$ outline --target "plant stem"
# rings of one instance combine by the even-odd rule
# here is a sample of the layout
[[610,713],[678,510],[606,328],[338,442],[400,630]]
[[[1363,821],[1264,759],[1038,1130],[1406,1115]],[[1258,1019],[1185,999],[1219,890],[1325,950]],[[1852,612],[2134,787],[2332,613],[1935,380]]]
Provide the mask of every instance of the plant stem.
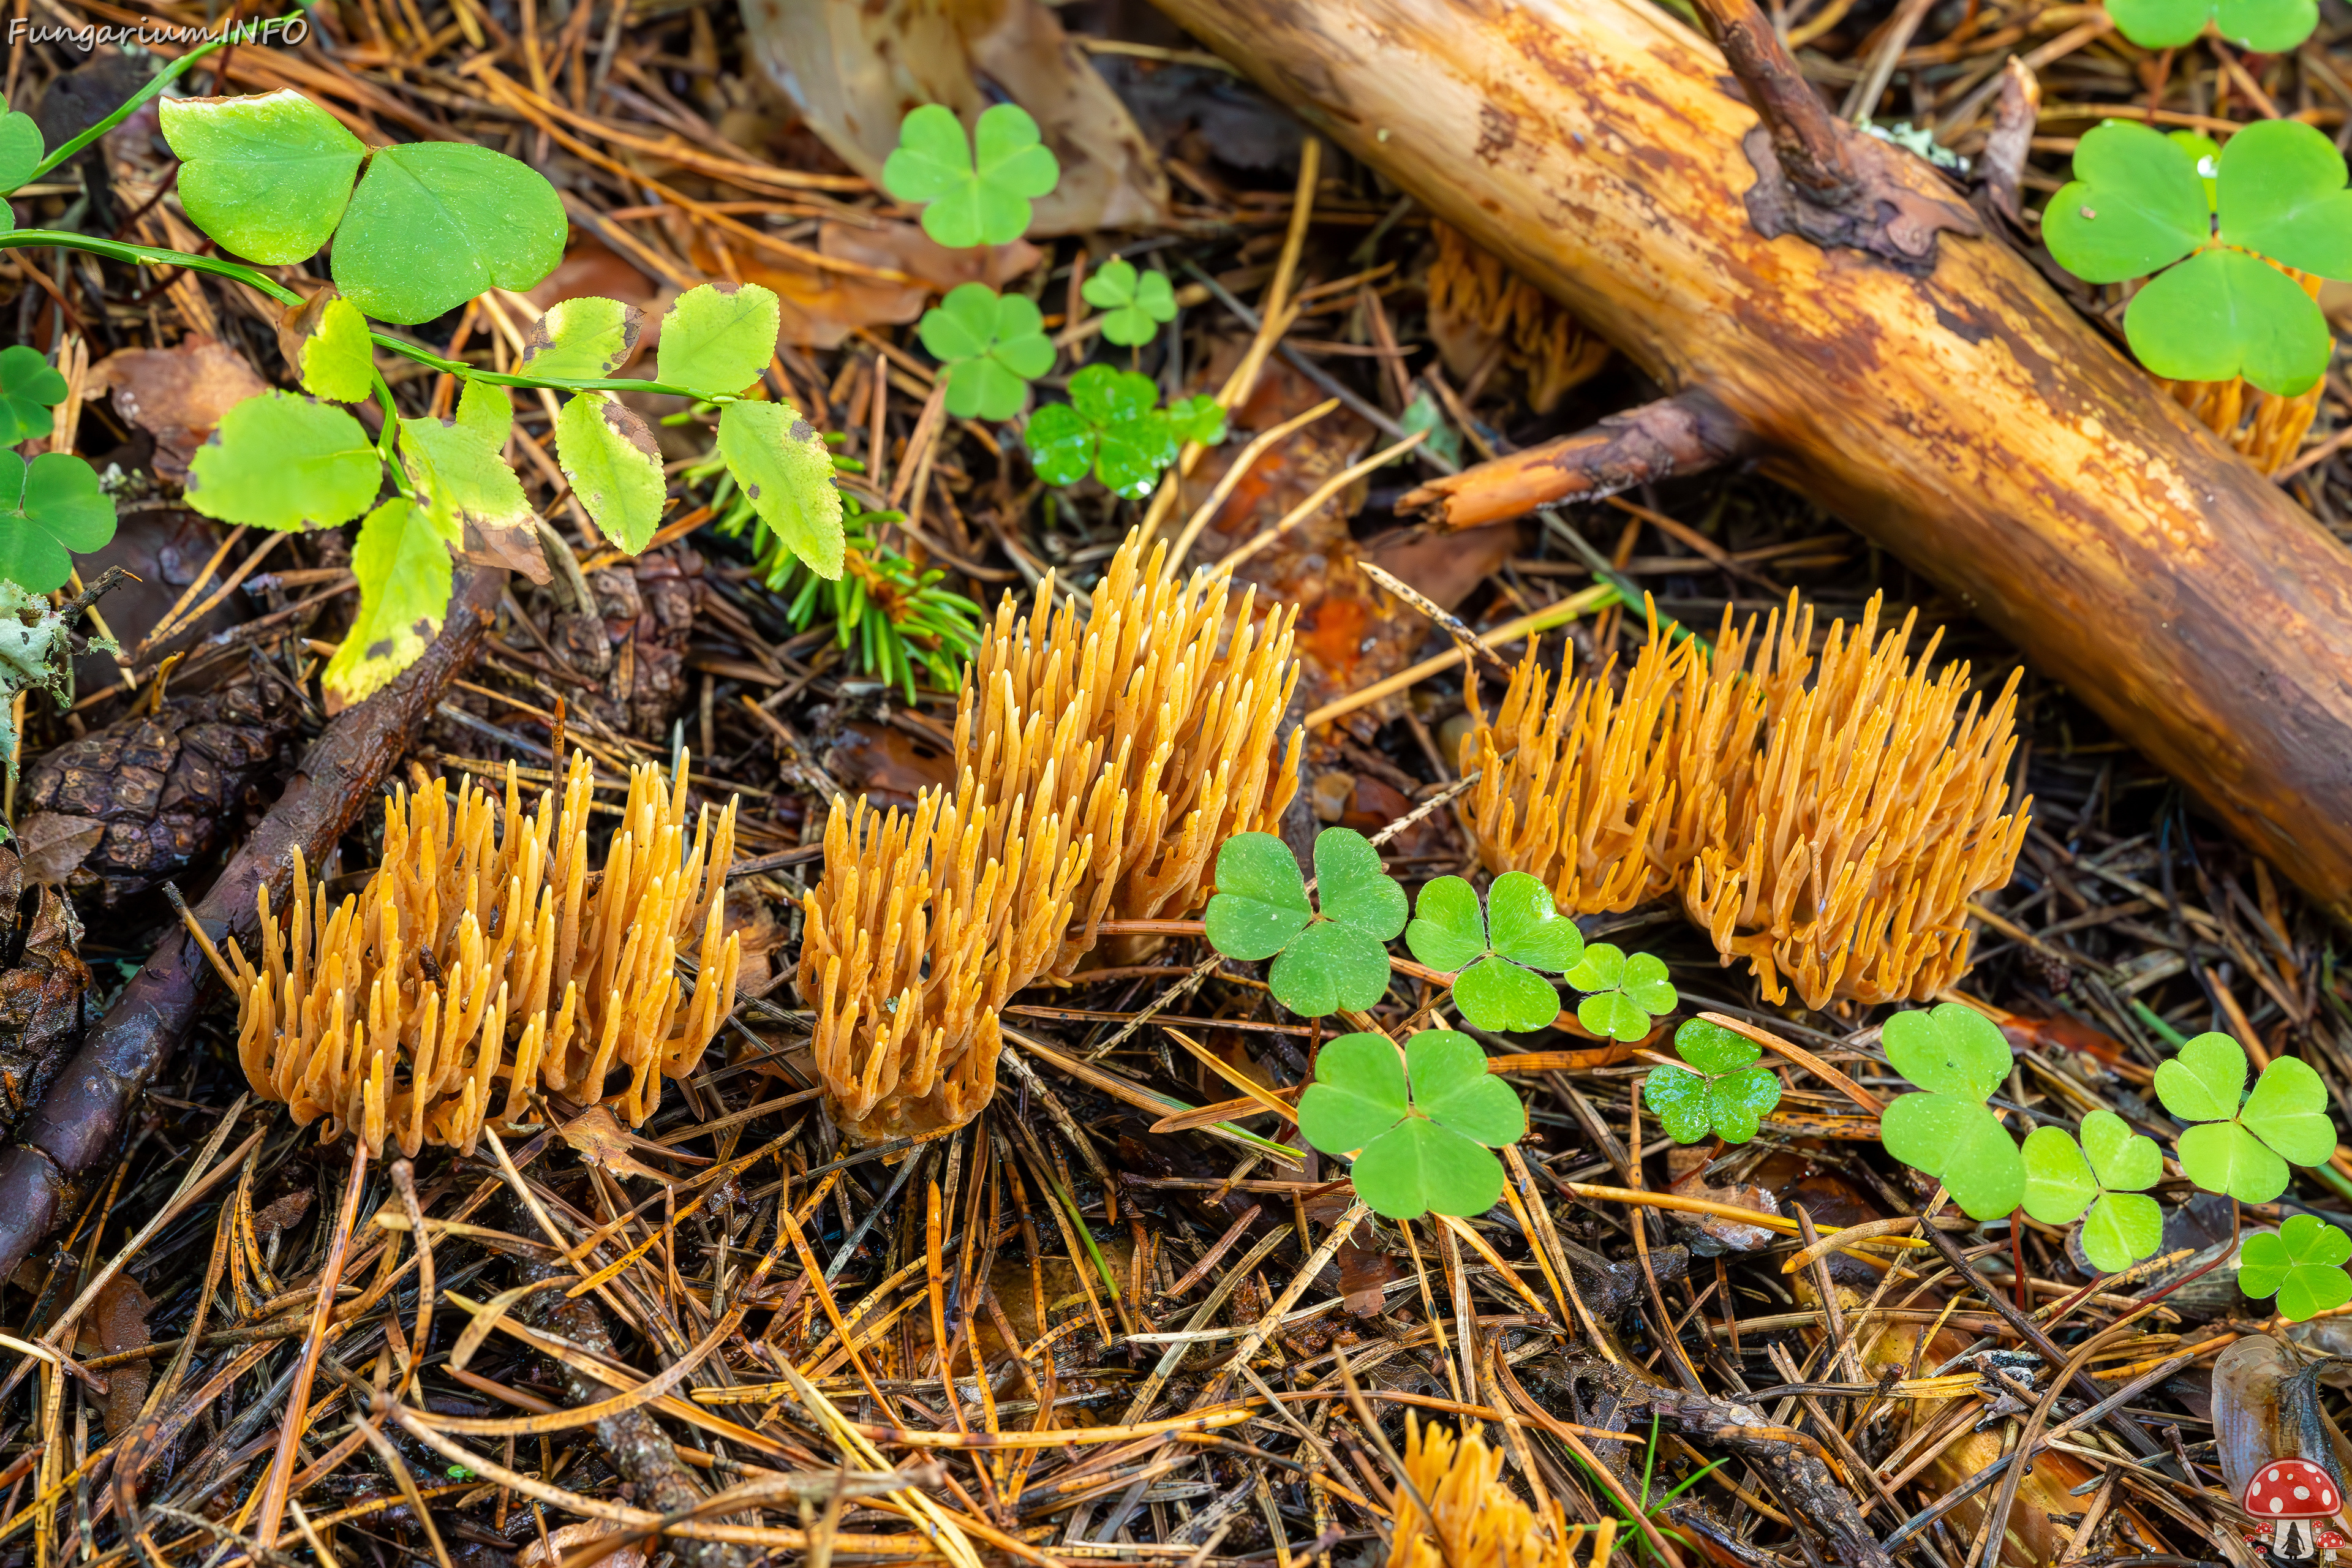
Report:
[[239,24],[232,22],[221,37],[194,48],[175,60],[107,117],[51,152],[26,177],[28,184],[37,180],[126,121],[144,104],[162,93],[166,86],[208,55],[233,41],[230,26],[247,37],[266,37],[276,24],[293,22],[303,17],[303,10],[298,9],[268,21],[256,20]]
[[375,445],[381,460],[398,493],[414,503],[415,496],[412,484],[394,456],[394,445],[400,427],[401,416],[388,383],[380,372],[373,372],[374,395],[383,413],[383,424]]

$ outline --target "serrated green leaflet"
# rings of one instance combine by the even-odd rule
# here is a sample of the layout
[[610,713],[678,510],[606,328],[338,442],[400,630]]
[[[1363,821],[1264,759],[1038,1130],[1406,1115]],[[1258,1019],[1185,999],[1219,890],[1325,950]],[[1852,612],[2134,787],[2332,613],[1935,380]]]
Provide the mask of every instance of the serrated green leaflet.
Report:
[[396,495],[373,510],[363,521],[352,550],[352,566],[360,586],[360,607],[341,644],[321,674],[324,689],[344,706],[360,702],[382,689],[421,656],[441,626],[452,589],[451,548],[456,544],[425,510]]
[[1630,1043],[1646,1037],[1654,1016],[1673,1010],[1678,1002],[1664,963],[1649,953],[1627,954],[1614,944],[1594,942],[1584,947],[1580,959],[1566,973],[1569,984],[1588,994],[1577,1005],[1579,1021],[1594,1035]]
[[559,412],[554,437],[559,465],[588,513],[606,538],[632,554],[644,551],[657,527],[667,491],[658,447],[651,430],[642,417],[607,395],[588,392],[570,398]]
[[[616,377],[635,352],[644,327],[644,314],[636,307],[609,299],[589,296],[559,301],[540,318],[525,339],[520,369],[523,374],[553,379],[596,380]],[[699,288],[680,300],[700,293]],[[748,380],[727,391],[739,390]]]
[[265,265],[293,265],[316,254],[343,218],[367,147],[335,119],[297,91],[286,89],[248,97],[158,100],[162,133],[181,164],[176,184],[180,200],[190,219],[228,252]]
[[437,528],[463,539],[462,522],[470,522],[484,534],[507,533],[509,550],[536,550],[535,517],[514,472],[478,431],[455,421],[425,417],[401,420],[399,439],[401,458],[418,491],[420,500],[435,515]]
[[458,422],[478,432],[491,447],[502,448],[511,433],[513,415],[512,399],[505,387],[486,382],[468,379],[457,400],[456,416]]
[[1485,1055],[1468,1036],[1431,1029],[1408,1040],[1402,1070],[1395,1047],[1377,1034],[1349,1034],[1326,1044],[1317,1058],[1316,1080],[1300,1099],[1300,1129],[1318,1150],[1339,1156],[1358,1151],[1351,1173],[1359,1198],[1387,1217],[1409,1219],[1429,1212],[1463,1215],[1483,1213],[1500,1196],[1502,1172],[1487,1147],[1513,1142],[1526,1132],[1525,1112],[1510,1088],[1489,1073]]
[[2352,277],[2352,190],[2347,190],[2347,163],[2327,136],[2310,125],[2286,119],[2251,122],[2233,135],[2219,161],[2217,199],[2221,240],[2327,279]]
[[79,458],[62,453],[40,453],[28,463],[13,449],[0,446],[0,578],[38,594],[64,587],[72,570],[71,553],[99,550],[112,540],[117,521],[113,503],[105,496],[90,466]]
[[1174,319],[1177,308],[1172,287],[1166,274],[1154,270],[1141,274],[1124,258],[1113,258],[1085,281],[1080,291],[1086,301],[1105,312],[1100,331],[1107,342],[1124,346],[1139,346],[1152,340],[1160,325]]
[[1150,377],[1097,363],[1079,371],[1070,381],[1071,404],[1043,406],[1032,416],[1026,437],[1036,472],[1049,482],[1066,486],[1083,478],[1089,467],[1105,487],[1130,500],[1149,496],[1161,470],[1177,457],[1178,441],[1172,427],[1157,409],[1158,387]]
[[1773,1073],[1753,1066],[1762,1053],[1758,1046],[1741,1035],[1704,1019],[1689,1019],[1678,1027],[1675,1038],[1677,1051],[1693,1070],[1669,1067],[1653,1068],[1643,1085],[1643,1101],[1678,1142],[1692,1142],[1712,1134],[1731,1144],[1752,1140],[1762,1121],[1780,1102],[1782,1086]]
[[542,280],[562,260],[569,225],[561,200],[545,178],[517,160],[467,142],[426,142],[390,145],[373,153],[336,231],[331,272],[341,292],[372,317],[404,325],[425,322],[494,287],[525,291]]
[[1881,1119],[1882,1142],[1896,1159],[1944,1182],[1952,1198],[1973,1218],[1987,1220],[2009,1215],[2022,1201],[2026,1182],[2024,1165],[2014,1140],[1981,1101],[1945,1092],[1900,1095],[1886,1106]]
[[2189,152],[2144,124],[2110,121],[2085,133],[2074,152],[2074,179],[2053,198],[2043,215],[2044,240],[2060,265],[2088,282],[2109,283],[2147,276],[2180,259],[2208,242],[2211,232],[2211,208]]
[[1318,1150],[1342,1156],[1359,1151],[1396,1125],[1408,1112],[1407,1079],[1403,1061],[1393,1044],[1381,1035],[1359,1031],[1325,1042],[1317,1058],[1315,1080],[1300,1096],[1297,1119],[1301,1131]]
[[739,395],[762,375],[776,350],[781,320],[778,296],[757,284],[712,283],[699,286],[682,294],[664,318],[656,355],[657,377],[663,382],[717,395]]
[[[10,193],[26,184],[44,156],[44,146],[37,125],[29,115],[9,109],[5,98],[0,98],[0,195]],[[4,205],[0,207],[0,228],[14,223]]]
[[1960,1004],[1946,1003],[1932,1009],[1898,1012],[1886,1019],[1882,1036],[1888,1060],[1907,1080],[1927,1091],[1957,1095],[1981,1101],[2010,1075],[2012,1059],[2011,1049],[2000,1028],[1976,1011]]
[[1052,153],[1042,145],[1036,123],[1027,112],[1012,104],[995,104],[980,114],[971,142],[952,110],[933,103],[914,109],[902,122],[899,142],[885,162],[881,179],[887,191],[900,201],[925,204],[921,226],[935,242],[951,247],[1007,244],[1021,237],[1030,225],[1031,201],[1050,192],[1058,181],[1059,166]]
[[1251,962],[1272,957],[1309,924],[1314,913],[1297,859],[1278,837],[1262,832],[1231,836],[1219,849],[1214,878],[1215,892],[1203,914],[1204,931],[1214,950],[1226,956]]
[[2352,1255],[2352,1238],[2342,1230],[2306,1214],[2288,1216],[2275,1233],[2265,1232],[2246,1237],[2241,1247],[2237,1282],[2242,1294],[2255,1299],[2273,1295],[2281,1317],[2299,1322],[2352,1300],[2352,1279],[2342,1267]]
[[65,398],[68,389],[65,379],[38,351],[21,343],[0,349],[0,447],[47,437],[55,427],[51,407]]
[[788,403],[739,401],[722,405],[718,438],[718,450],[765,526],[819,578],[839,580],[845,561],[841,499],[833,480],[833,459],[822,436]]
[[374,499],[383,479],[379,457],[358,421],[346,412],[283,391],[272,391],[233,405],[191,462],[186,500],[195,510],[221,521],[282,531],[338,526],[362,514]]
[[341,403],[357,403],[370,396],[374,378],[373,346],[364,315],[357,307],[339,296],[331,296],[320,302],[314,328],[300,338],[297,368],[301,385],[314,396]]
[[2026,1175],[2022,1204],[2026,1213],[2040,1223],[2055,1226],[2069,1224],[2081,1215],[2100,1190],[2087,1159],[2072,1136],[2058,1127],[2039,1126],[2027,1135],[2021,1152]]
[[1028,382],[1051,369],[1055,351],[1041,329],[1042,319],[1034,303],[1020,294],[1003,295],[977,282],[961,285],[943,297],[940,305],[924,313],[918,329],[924,348],[946,368],[950,383],[945,409],[953,416],[1003,420],[1018,413],[1027,396]]

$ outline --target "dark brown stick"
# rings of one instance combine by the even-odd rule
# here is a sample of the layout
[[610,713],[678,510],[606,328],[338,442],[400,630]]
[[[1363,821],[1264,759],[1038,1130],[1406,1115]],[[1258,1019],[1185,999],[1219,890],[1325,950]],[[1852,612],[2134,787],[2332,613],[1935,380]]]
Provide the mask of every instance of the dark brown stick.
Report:
[[[476,567],[460,577],[443,630],[419,659],[387,689],[331,721],[268,816],[227,865],[193,912],[215,942],[233,935],[253,945],[257,889],[267,884],[275,902],[283,903],[289,886],[292,849],[299,845],[311,866],[320,865],[436,705],[449,680],[467,668],[495,613],[505,574]],[[168,933],[26,1119],[16,1145],[0,1156],[0,1277],[5,1277],[50,1230],[67,1187],[109,1157],[130,1109],[193,1024],[210,966],[184,930]]]
[[1400,510],[1418,510],[1448,531],[1515,518],[1543,506],[1571,500],[1596,500],[1668,476],[1702,471],[1757,451],[1757,445],[1743,426],[1712,395],[1694,391],[1605,418],[1588,429],[1434,479],[1402,497]]
[[1843,207],[1856,195],[1860,183],[1843,143],[1843,130],[1811,83],[1807,81],[1754,0],[1696,0],[1704,26],[1769,132],[1772,148],[1790,183],[1809,200],[1823,207]]

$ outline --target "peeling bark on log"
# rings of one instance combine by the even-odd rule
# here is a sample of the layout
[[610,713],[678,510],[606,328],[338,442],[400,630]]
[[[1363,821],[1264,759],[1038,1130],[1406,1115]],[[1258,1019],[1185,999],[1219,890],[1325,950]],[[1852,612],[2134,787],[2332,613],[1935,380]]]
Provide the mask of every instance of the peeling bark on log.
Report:
[[[461,574],[441,632],[415,665],[379,695],[337,716],[320,735],[276,804],[224,869],[193,913],[217,944],[231,934],[254,950],[257,888],[268,885],[274,905],[283,907],[290,886],[291,849],[299,843],[311,867],[321,864],[438,702],[450,679],[467,668],[496,609],[505,580],[502,571],[477,568]],[[60,1200],[72,1183],[109,1158],[129,1109],[169,1058],[193,1022],[211,971],[202,952],[182,929],[173,929],[162,942],[24,1121],[17,1143],[0,1156],[0,1278],[6,1278],[53,1226]]]
[[[1822,502],[1936,582],[2087,703],[2340,919],[2352,913],[2352,555],[2081,320],[2021,255],[1994,237],[1942,232],[1924,276],[1859,250],[1757,232],[1748,199],[1761,182],[1750,149],[1771,140],[1714,46],[1645,0],[1157,0],[1161,8],[1328,134],[1569,307],[1674,393],[1706,391],[1773,452],[1766,470]],[[1903,156],[1882,164],[1920,204],[1952,205],[1953,194],[1924,163]]]

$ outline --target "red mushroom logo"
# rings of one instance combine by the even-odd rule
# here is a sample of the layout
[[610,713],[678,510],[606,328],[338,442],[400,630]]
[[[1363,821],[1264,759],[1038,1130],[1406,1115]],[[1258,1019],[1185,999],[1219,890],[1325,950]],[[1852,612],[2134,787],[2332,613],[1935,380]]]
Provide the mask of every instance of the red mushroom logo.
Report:
[[2335,1478],[2322,1466],[2302,1459],[2276,1459],[2263,1467],[2249,1482],[2242,1499],[2242,1508],[2259,1522],[2248,1534],[2249,1542],[2266,1545],[2270,1557],[2280,1563],[2315,1563],[2347,1543],[2337,1531],[2323,1528],[2322,1522],[2335,1517],[2342,1503]]

